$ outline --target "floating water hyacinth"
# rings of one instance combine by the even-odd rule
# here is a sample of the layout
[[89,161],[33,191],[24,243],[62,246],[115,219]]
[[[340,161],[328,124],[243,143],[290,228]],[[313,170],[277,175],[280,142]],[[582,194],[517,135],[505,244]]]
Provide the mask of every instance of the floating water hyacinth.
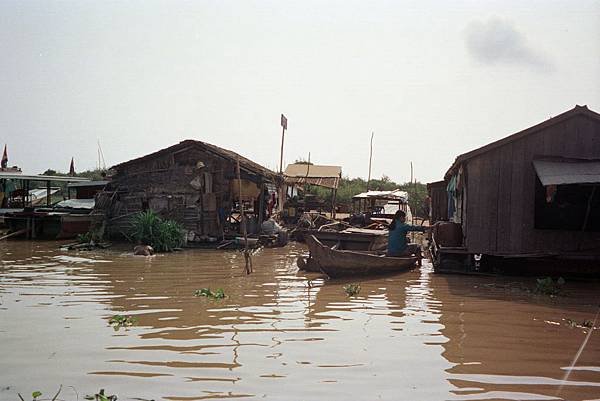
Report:
[[201,296],[206,297],[212,299],[224,299],[226,296],[223,289],[222,288],[218,288],[213,292],[208,288],[201,288],[203,289],[196,290],[194,294],[195,296],[199,297]]

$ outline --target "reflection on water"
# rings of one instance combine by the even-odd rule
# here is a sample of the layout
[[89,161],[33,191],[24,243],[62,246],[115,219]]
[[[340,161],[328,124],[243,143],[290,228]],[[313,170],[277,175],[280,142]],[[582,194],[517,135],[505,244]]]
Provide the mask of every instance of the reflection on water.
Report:
[[[394,276],[360,281],[361,293],[349,299],[341,287],[351,281],[325,280],[320,275],[298,273],[294,263],[302,245],[291,245],[283,249],[265,249],[254,257],[255,274],[245,276],[243,255],[235,252],[189,251],[149,258],[134,257],[122,251],[76,252],[60,251],[55,243],[33,242],[0,242],[0,400],[15,400],[17,391],[29,395],[34,389],[50,395],[63,383],[63,399],[76,399],[73,386],[81,396],[103,388],[122,399],[167,399],[178,400],[264,398],[276,400],[492,400],[587,400],[600,399],[600,332],[593,332],[573,369],[570,365],[588,330],[568,327],[564,319],[580,321],[594,318],[600,286],[596,283],[567,283],[568,296],[551,299],[516,290],[509,279],[434,275],[426,263],[422,269]],[[136,316],[137,326],[115,330],[107,324],[113,314]],[[193,296],[194,291],[202,287],[223,288],[228,297],[222,301]],[[568,382],[561,381],[568,370]]]

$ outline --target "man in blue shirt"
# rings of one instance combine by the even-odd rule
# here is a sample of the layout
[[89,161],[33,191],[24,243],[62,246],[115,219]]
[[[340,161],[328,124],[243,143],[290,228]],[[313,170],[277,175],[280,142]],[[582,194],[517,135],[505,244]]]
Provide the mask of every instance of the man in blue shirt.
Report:
[[420,266],[421,252],[420,247],[416,244],[407,244],[407,233],[413,231],[424,232],[425,228],[421,226],[414,226],[405,223],[406,219],[405,211],[399,210],[395,213],[392,223],[389,227],[389,235],[387,256],[405,256],[415,254],[418,259],[418,263]]

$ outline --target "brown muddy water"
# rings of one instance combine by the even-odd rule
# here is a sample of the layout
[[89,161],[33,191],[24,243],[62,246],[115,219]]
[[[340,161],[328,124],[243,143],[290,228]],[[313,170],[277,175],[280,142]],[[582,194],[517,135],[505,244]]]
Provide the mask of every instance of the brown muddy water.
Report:
[[[600,299],[599,282],[566,282],[565,295],[554,298],[527,293],[526,289],[535,285],[531,279],[435,275],[428,263],[418,270],[385,278],[354,280],[324,280],[317,274],[298,273],[295,262],[303,247],[296,243],[282,249],[264,249],[254,257],[254,274],[245,276],[241,253],[193,250],[147,258],[136,257],[119,250],[91,252],[61,251],[55,242],[0,242],[0,400],[17,400],[17,392],[27,396],[37,389],[50,399],[62,383],[61,399],[76,400],[101,388],[121,399],[187,400],[216,399],[331,400],[600,400],[600,331],[570,326],[567,319],[578,322],[595,319]],[[137,325],[115,331],[107,322],[115,314],[135,315]],[[202,287],[223,288],[228,297],[222,301],[195,297],[194,291]],[[341,286],[356,281],[362,286],[358,297],[348,298]],[[589,339],[572,369],[572,362],[589,333]]]

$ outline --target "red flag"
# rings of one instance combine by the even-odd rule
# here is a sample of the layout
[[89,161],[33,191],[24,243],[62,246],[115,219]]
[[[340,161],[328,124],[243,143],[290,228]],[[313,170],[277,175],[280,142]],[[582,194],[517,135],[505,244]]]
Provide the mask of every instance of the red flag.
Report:
[[0,163],[0,167],[3,168],[7,168],[8,162],[7,147],[6,143],[5,145],[3,155]]
[[285,131],[286,128],[287,130],[287,119],[282,113],[281,116],[281,125]]
[[74,161],[74,159],[72,158],[70,165],[69,171],[69,175],[71,176],[75,176],[76,172],[75,174]]

